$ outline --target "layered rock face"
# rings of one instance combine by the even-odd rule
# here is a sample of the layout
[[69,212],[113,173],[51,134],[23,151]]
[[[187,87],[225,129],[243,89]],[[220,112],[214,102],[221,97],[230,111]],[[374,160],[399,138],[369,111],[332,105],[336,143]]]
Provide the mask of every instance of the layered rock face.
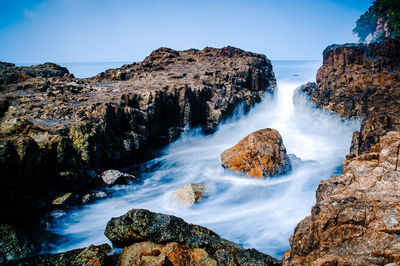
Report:
[[399,186],[400,174],[400,115],[399,111],[400,97],[400,41],[388,40],[382,43],[376,43],[368,45],[349,45],[328,47],[324,54],[324,64],[318,71],[317,84],[310,83],[299,88],[297,93],[306,93],[320,107],[329,109],[345,117],[361,116],[363,120],[360,132],[354,132],[349,155],[343,163],[342,174],[320,182],[316,195],[317,203],[312,207],[311,214],[299,223],[290,239],[291,249],[284,255],[285,265],[382,265],[392,263],[396,265],[400,263],[400,244],[399,240],[400,224]]
[[364,154],[343,162],[343,171],[341,176],[333,176],[329,179],[321,182],[316,193],[317,202],[312,209],[311,214],[299,223],[290,239],[291,249],[287,265],[382,265],[390,263],[400,264],[400,240],[398,236],[400,231],[400,152],[400,133],[392,131],[381,138],[380,142],[371,148],[371,153]]
[[[142,62],[124,66],[119,69],[109,70],[89,79],[77,79],[64,68],[50,63],[31,67],[20,67],[7,63],[0,63],[0,115],[1,119],[0,134],[0,167],[2,171],[0,198],[1,208],[7,215],[5,221],[15,223],[22,219],[14,219],[24,212],[27,217],[35,217],[37,206],[45,206],[45,201],[38,200],[49,191],[58,190],[69,192],[83,189],[99,176],[91,170],[99,168],[105,169],[133,163],[140,159],[146,159],[151,148],[166,144],[177,138],[185,126],[195,127],[200,125],[205,132],[212,132],[224,118],[231,114],[235,107],[243,103],[247,109],[260,100],[265,91],[272,93],[276,84],[270,61],[265,56],[230,47],[220,49],[208,48],[200,50],[175,51],[171,49],[163,48],[156,50]],[[10,197],[15,208],[9,207]]]
[[328,109],[346,118],[357,117],[364,118],[360,132],[356,132],[353,137],[351,153],[357,155],[370,151],[371,146],[378,142],[380,137],[392,130],[400,131],[400,118],[399,114],[400,106],[400,41],[390,39],[383,42],[374,43],[367,45],[361,44],[331,45],[323,52],[323,66],[317,71],[317,84],[310,83],[300,88],[301,92],[306,93],[311,97],[311,101],[315,103],[320,107]]
[[174,216],[151,212],[143,209],[133,209],[124,215],[119,217],[113,218],[108,222],[105,230],[105,234],[113,244],[114,247],[123,248],[119,260],[118,265],[139,265],[141,263],[152,265],[280,265],[281,262],[254,249],[245,249],[219,236],[214,232],[204,227],[187,223],[182,219]]
[[287,173],[291,168],[291,163],[286,153],[286,149],[283,143],[281,136],[277,130],[268,128],[251,133],[240,141],[234,146],[224,151],[221,155],[221,159],[223,167],[237,172],[246,174],[246,176],[261,178],[265,176],[272,176]]

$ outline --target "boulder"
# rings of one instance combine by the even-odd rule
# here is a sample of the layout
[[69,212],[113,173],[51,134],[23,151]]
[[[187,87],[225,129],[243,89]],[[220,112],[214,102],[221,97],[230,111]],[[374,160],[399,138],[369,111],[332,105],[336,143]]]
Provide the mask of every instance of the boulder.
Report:
[[106,170],[101,174],[101,178],[103,181],[107,186],[111,186],[119,184],[126,184],[130,181],[132,181],[136,179],[136,177],[132,175],[125,173],[123,173],[117,170]]
[[194,248],[187,248],[174,242],[166,244],[156,244],[152,242],[139,242],[123,249],[120,255],[118,264],[119,266],[142,265],[206,265],[208,266],[217,265],[217,262],[212,258],[210,258],[208,253],[204,249]]
[[82,204],[87,204],[96,200],[107,198],[107,193],[102,191],[97,191],[99,192],[95,192],[87,194],[82,198]]
[[[223,264],[221,260],[230,260],[224,258],[230,258],[234,261],[234,265],[244,264],[261,265],[275,265],[281,262],[267,255],[252,249],[245,249],[234,243],[222,238],[214,232],[202,226],[187,223],[182,219],[174,216],[157,213],[142,209],[134,209],[121,216],[113,218],[108,222],[105,230],[105,234],[112,243],[114,247],[123,248],[128,247],[141,242],[152,242],[155,244],[166,244],[174,242],[173,246],[185,249],[199,249],[203,250],[207,253],[209,258],[216,259],[218,264]],[[190,255],[187,259],[194,254],[201,253],[203,258],[207,259],[203,251],[197,250],[186,250]],[[135,252],[140,249],[140,245],[130,248]],[[144,246],[154,248],[154,244],[147,244]],[[162,246],[156,248],[167,248]]]
[[291,163],[286,153],[286,149],[284,145],[281,137],[278,131],[274,129],[266,128],[252,133],[241,140],[234,146],[224,151],[221,155],[222,167],[253,177],[260,178],[267,176],[273,176],[283,174],[291,170]]
[[179,203],[183,206],[188,207],[194,204],[201,199],[206,196],[206,186],[203,184],[189,183],[182,187],[177,189],[176,190],[173,196],[173,200]]
[[75,193],[70,192],[63,194],[63,195],[56,198],[52,201],[52,205],[58,207],[67,207],[73,205],[75,205],[79,203],[79,195],[78,195]]

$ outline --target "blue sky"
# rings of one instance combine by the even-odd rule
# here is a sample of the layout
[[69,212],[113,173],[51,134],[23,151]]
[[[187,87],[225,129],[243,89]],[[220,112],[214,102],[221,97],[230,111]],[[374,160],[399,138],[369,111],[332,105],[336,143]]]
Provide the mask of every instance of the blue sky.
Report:
[[115,0],[0,0],[0,61],[15,62],[13,63],[71,62],[140,61],[157,47],[169,47],[179,50],[191,48],[201,49],[206,46],[219,47],[230,45],[267,55],[271,59],[295,60],[308,59],[320,59],[324,48],[333,43],[357,42],[357,38],[352,33],[356,20],[372,4],[372,0],[254,0],[240,1],[204,0],[200,1],[186,0],[175,1],[145,0],[139,1]]

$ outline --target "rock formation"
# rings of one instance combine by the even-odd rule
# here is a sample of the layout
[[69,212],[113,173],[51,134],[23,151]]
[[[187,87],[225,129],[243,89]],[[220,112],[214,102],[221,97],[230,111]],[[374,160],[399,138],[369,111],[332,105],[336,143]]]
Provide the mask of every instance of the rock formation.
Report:
[[298,93],[306,93],[314,103],[346,117],[361,116],[363,120],[360,132],[354,132],[350,153],[343,163],[342,174],[320,182],[316,195],[317,203],[312,207],[311,214],[299,223],[290,239],[291,248],[284,256],[284,265],[382,265],[392,263],[396,265],[400,263],[399,247],[400,243],[398,236],[400,229],[399,195],[400,165],[400,115],[399,111],[400,99],[400,41],[386,40],[385,42],[366,45],[329,46],[324,53],[324,63],[317,73],[317,84],[308,84],[299,88]]
[[221,155],[221,159],[223,167],[240,173],[244,173],[248,176],[260,178],[264,176],[272,176],[282,174],[290,171],[291,167],[290,161],[286,153],[286,149],[284,145],[281,137],[278,131],[274,129],[267,128],[252,133],[244,138],[234,146],[224,151]]
[[182,219],[174,216],[151,212],[143,209],[134,209],[123,215],[112,219],[108,222],[105,230],[105,234],[110,240],[114,247],[124,248],[120,256],[119,265],[126,265],[132,262],[144,261],[161,262],[155,265],[165,265],[169,262],[173,265],[276,265],[281,263],[277,260],[254,249],[245,249],[229,241],[222,238],[212,231],[204,227],[187,223]]
[[399,114],[400,106],[400,41],[390,39],[383,42],[373,43],[368,45],[360,44],[333,45],[326,48],[323,54],[323,66],[317,71],[317,84],[309,83],[299,88],[298,92],[308,94],[313,102],[322,108],[327,109],[339,114],[345,118],[362,117],[363,121],[360,132],[355,132],[353,137],[351,154],[358,155],[370,151],[371,146],[377,143],[380,137],[393,130],[400,131],[400,118]]
[[84,191],[98,176],[94,170],[114,168],[148,158],[151,149],[168,143],[177,138],[184,128],[201,126],[205,132],[213,132],[221,121],[232,113],[237,106],[243,104],[247,109],[260,100],[264,92],[273,93],[276,84],[270,61],[263,55],[255,54],[231,47],[221,49],[207,48],[200,50],[177,51],[165,48],[156,50],[142,62],[123,66],[119,69],[109,70],[89,79],[76,79],[67,69],[51,63],[29,67],[18,67],[9,63],[0,63],[0,167],[2,171],[0,182],[0,208],[5,215],[1,218],[8,222],[27,224],[25,219],[37,217],[38,210],[48,206],[51,191],[68,192]]
[[203,184],[190,183],[180,188],[176,189],[173,196],[173,200],[177,202],[181,205],[185,207],[188,207],[194,204],[201,199],[207,194],[206,190],[206,186]]

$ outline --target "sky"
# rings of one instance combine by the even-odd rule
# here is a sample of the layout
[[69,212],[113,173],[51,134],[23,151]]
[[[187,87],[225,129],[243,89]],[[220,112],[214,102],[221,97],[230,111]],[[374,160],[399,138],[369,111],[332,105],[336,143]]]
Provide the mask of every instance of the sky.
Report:
[[0,61],[17,63],[70,62],[126,62],[141,61],[155,49],[162,47],[168,47],[178,50],[193,48],[201,49],[207,46],[220,48],[228,45],[263,54],[274,60],[320,60],[325,47],[334,43],[338,44],[359,41],[351,32],[359,16],[366,11],[373,1],[369,0],[234,0],[227,1],[219,0],[172,0],[166,1],[152,0],[0,0]]

